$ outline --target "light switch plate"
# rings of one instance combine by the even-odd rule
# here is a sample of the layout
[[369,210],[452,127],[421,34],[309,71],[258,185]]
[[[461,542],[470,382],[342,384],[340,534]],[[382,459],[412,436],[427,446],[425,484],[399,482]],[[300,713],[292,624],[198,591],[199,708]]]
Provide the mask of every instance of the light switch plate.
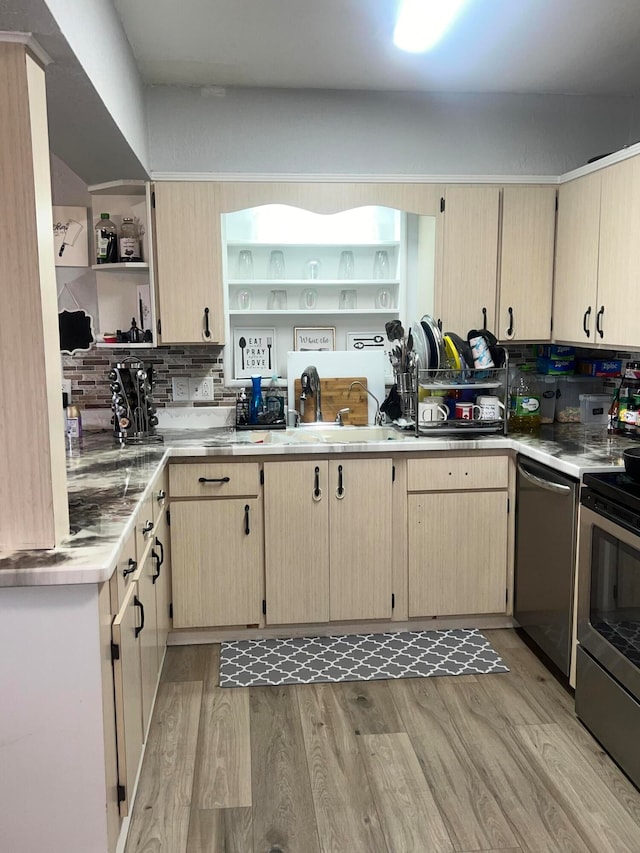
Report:
[[190,395],[189,379],[186,377],[172,377],[172,397],[175,402],[182,401],[189,401]]

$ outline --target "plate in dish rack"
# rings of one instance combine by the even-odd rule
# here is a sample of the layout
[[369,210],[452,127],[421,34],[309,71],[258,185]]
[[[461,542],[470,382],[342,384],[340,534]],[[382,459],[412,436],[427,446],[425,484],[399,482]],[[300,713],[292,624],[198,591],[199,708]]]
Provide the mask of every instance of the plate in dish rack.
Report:
[[418,369],[429,369],[431,356],[429,343],[423,327],[420,323],[414,323],[412,330],[414,351],[418,357]]

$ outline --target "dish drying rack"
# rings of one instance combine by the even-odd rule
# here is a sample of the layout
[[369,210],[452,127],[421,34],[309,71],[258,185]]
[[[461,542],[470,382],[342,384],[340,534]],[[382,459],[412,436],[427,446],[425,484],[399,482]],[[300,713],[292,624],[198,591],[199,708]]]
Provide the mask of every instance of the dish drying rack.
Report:
[[[433,370],[418,369],[414,398],[415,432],[417,436],[432,435],[456,435],[507,434],[508,428],[509,397],[508,380],[508,356],[505,355],[505,364],[499,368],[480,369],[470,368],[454,369],[448,368]],[[427,422],[420,422],[418,417],[421,388],[423,393],[427,391],[427,396],[440,396],[444,405],[449,401],[466,401],[474,403],[478,394],[487,392],[497,397],[504,407],[501,417],[495,420],[469,420],[450,417],[446,420]]]

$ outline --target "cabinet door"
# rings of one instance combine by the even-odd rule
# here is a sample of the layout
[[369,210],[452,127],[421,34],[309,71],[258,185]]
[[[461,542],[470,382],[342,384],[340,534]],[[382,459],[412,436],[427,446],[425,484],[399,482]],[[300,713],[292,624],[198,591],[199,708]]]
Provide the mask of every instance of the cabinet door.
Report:
[[264,564],[264,545],[261,502],[257,499],[176,501],[171,503],[171,531],[174,628],[259,624],[261,615],[261,581]]
[[328,461],[304,461],[264,463],[266,618],[268,624],[329,622],[329,516]]
[[392,611],[391,556],[392,528],[392,463],[390,459],[352,459],[329,462],[329,480],[330,506],[329,515],[330,537],[330,620],[389,619]]
[[503,491],[485,492],[469,492],[420,493],[408,496],[409,576],[409,616],[437,616],[494,613],[504,613],[506,609],[507,547],[507,494]]
[[477,187],[453,186],[446,189],[444,220],[443,274],[436,306],[436,317],[440,319],[445,331],[452,330],[464,336],[471,329],[487,329],[494,332],[497,285],[498,234],[499,218],[499,189],[495,187]]
[[640,157],[634,157],[602,170],[602,182],[597,303],[594,342],[606,344],[613,347],[635,347],[638,343],[638,315],[640,311],[640,174]]
[[124,788],[125,796],[119,807],[121,816],[127,815],[142,750],[143,736],[142,684],[139,627],[141,623],[141,611],[139,604],[137,582],[131,582],[122,605],[113,623],[112,630],[113,643],[119,648],[113,664],[119,782]]
[[165,511],[156,521],[156,529],[152,557],[154,564],[154,572],[153,579],[155,588],[156,602],[158,658],[158,665],[161,667],[168,634],[171,627],[170,607],[171,601],[171,552],[169,534]]
[[143,733],[146,734],[153,704],[159,669],[157,627],[155,586],[153,580],[155,573],[155,561],[153,557],[153,548],[150,546],[139,569],[138,578],[138,597],[140,604],[142,623],[142,628],[139,635],[142,683],[142,711]]
[[501,341],[530,340],[541,341],[550,339],[551,323],[556,205],[556,187],[507,186],[503,190],[501,256],[498,321],[496,325],[496,335]]
[[155,219],[156,281],[159,308],[160,338],[162,344],[175,343],[224,343],[224,317],[221,254],[221,231],[217,184],[205,182],[160,182],[155,184]]
[[600,219],[601,172],[596,172],[560,186],[558,194],[558,207],[555,278],[553,305],[553,338],[558,341],[585,345],[594,342],[597,285],[598,277],[598,254]]

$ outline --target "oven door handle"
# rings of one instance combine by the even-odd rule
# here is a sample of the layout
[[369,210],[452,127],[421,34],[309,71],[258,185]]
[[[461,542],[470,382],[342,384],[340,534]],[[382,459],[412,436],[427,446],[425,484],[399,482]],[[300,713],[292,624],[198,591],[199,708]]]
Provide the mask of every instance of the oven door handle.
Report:
[[573,491],[571,486],[552,482],[537,476],[528,471],[518,462],[518,472],[526,479],[537,486],[557,494],[569,494]]

